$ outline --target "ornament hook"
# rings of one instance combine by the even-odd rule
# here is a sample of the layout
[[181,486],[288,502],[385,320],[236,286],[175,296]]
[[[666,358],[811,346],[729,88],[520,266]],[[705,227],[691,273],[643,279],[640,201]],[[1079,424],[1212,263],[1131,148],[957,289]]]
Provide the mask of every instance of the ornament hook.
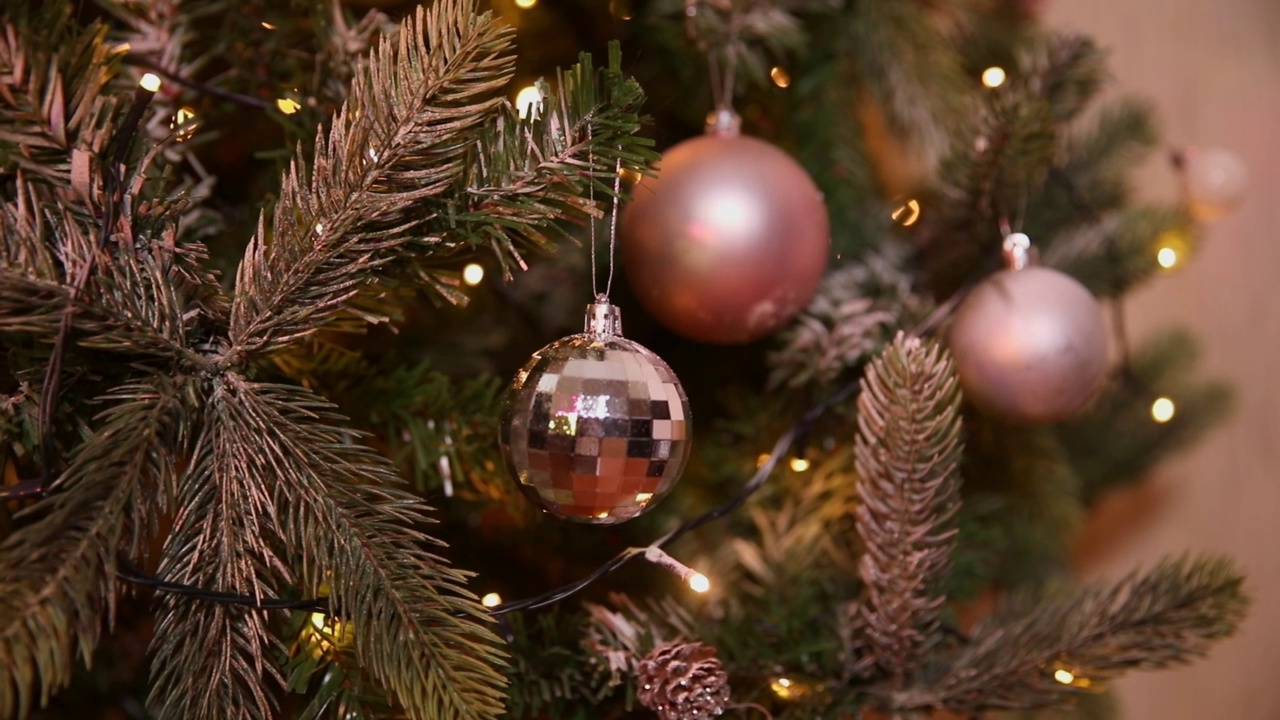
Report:
[[[597,278],[596,241],[596,223],[593,217],[590,222],[590,250],[592,291],[598,302],[604,297],[606,305],[611,288],[615,269],[615,257],[618,217],[621,187],[621,154],[615,162],[609,233],[608,272],[604,293],[599,292]],[[594,172],[594,155],[589,152],[588,188],[589,202],[594,209],[595,205],[594,192],[596,179],[589,174]],[[590,130],[588,132],[588,142],[591,142]]]

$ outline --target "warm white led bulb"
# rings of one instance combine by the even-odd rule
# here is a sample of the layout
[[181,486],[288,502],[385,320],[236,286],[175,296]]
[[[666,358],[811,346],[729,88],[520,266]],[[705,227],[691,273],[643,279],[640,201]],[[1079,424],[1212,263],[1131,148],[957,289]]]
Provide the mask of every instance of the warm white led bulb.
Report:
[[156,74],[148,72],[141,77],[139,84],[143,89],[153,93],[158,91],[161,86],[161,79]]
[[705,575],[696,572],[688,578],[688,583],[691,589],[699,593],[704,593],[710,590],[710,581]]
[[492,608],[502,604],[502,598],[497,592],[491,592],[484,595],[481,600],[482,605],[487,608]]
[[519,117],[523,119],[537,116],[541,108],[542,102],[542,96],[541,92],[536,85],[530,85],[521,89],[517,95],[515,103]]
[[483,266],[476,263],[470,263],[464,267],[462,276],[465,283],[470,286],[477,286],[483,279],[485,274]]
[[988,88],[995,88],[1003,85],[1007,78],[1006,71],[1002,68],[997,66],[993,66],[985,69],[982,74],[981,79],[983,84]]
[[1151,415],[1153,420],[1158,423],[1165,423],[1171,420],[1174,416],[1176,411],[1176,407],[1173,401],[1167,397],[1160,397],[1153,402],[1151,408]]

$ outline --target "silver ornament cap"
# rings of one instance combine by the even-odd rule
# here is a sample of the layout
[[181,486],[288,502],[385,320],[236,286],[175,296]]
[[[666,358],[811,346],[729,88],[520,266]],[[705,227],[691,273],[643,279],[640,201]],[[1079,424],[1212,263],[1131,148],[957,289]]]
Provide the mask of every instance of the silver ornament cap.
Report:
[[595,524],[616,524],[640,515],[670,492],[683,471],[689,455],[690,417],[687,397],[672,369],[652,351],[621,336],[621,311],[599,295],[587,308],[584,332],[558,340],[537,351],[513,379],[505,394],[500,441],[504,457],[522,492],[546,512],[571,521]]
[[1013,249],[1006,243],[1010,268],[996,273],[977,286],[963,301],[951,323],[948,339],[965,397],[981,409],[1005,419],[1022,422],[1049,422],[1067,419],[1084,409],[1102,386],[1109,364],[1108,336],[1101,308],[1092,294],[1076,280],[1056,270],[1027,264],[1026,245]]

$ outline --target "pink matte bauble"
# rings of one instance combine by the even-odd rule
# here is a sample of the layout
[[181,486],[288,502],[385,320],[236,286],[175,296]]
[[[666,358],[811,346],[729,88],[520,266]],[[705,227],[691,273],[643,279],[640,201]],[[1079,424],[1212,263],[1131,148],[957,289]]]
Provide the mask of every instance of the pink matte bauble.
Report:
[[1074,278],[1050,268],[1034,266],[997,272],[974,288],[962,302],[951,322],[948,339],[965,398],[985,411],[1013,422],[1040,423],[1064,420],[1082,412],[1103,385],[1109,366],[1108,335],[1102,311],[1094,296]]
[[745,344],[778,329],[807,305],[827,267],[830,242],[828,216],[821,193],[804,169],[781,149],[759,139],[733,134],[710,134],[685,141],[669,149],[661,159],[656,177],[645,177],[636,187],[621,224],[621,259],[634,293],[647,312],[674,332],[702,343]]

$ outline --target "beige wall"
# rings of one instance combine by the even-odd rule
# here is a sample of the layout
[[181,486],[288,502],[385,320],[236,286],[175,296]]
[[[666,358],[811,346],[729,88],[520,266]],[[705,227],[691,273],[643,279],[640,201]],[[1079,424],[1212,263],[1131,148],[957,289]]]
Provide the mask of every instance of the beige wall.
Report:
[[[1138,338],[1164,325],[1187,324],[1203,342],[1206,373],[1229,379],[1239,391],[1235,415],[1209,439],[1158,469],[1142,489],[1110,497],[1090,529],[1082,564],[1085,574],[1115,576],[1133,566],[1185,548],[1226,552],[1236,557],[1249,575],[1254,608],[1240,635],[1215,649],[1208,659],[1186,669],[1133,675],[1118,684],[1127,720],[1280,720],[1280,462],[1280,205],[1280,0],[1050,0],[1045,13],[1050,26],[1086,31],[1113,52],[1113,70],[1121,90],[1146,96],[1157,103],[1168,144],[1222,145],[1238,153],[1251,166],[1251,192],[1240,211],[1208,227],[1208,242],[1194,262],[1177,273],[1154,282],[1134,297],[1129,315]],[[1172,198],[1177,188],[1164,162],[1142,168],[1145,195]]]

